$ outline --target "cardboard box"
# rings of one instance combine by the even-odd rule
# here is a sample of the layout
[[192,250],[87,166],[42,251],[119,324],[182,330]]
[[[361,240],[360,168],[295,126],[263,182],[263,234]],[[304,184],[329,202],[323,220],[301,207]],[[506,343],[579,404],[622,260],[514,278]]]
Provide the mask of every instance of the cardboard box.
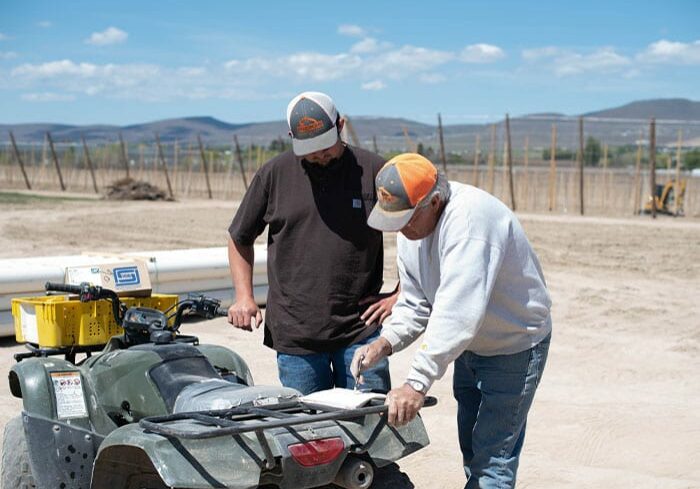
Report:
[[136,261],[87,266],[73,267],[66,268],[65,279],[65,284],[79,285],[84,282],[115,291],[120,297],[125,295],[141,297],[151,295],[152,288],[147,267],[144,262]]

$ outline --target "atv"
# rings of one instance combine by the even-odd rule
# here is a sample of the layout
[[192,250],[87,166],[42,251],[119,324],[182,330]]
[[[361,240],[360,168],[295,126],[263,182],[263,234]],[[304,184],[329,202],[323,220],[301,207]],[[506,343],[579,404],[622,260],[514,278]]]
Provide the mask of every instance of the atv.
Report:
[[[296,390],[284,387],[255,385],[249,368],[241,356],[223,346],[199,344],[198,338],[178,333],[183,320],[188,317],[211,319],[228,313],[215,298],[192,294],[167,311],[144,307],[127,308],[114,291],[88,284],[74,285],[46,283],[46,290],[78,295],[81,302],[111,302],[111,314],[124,333],[111,337],[102,350],[71,348],[47,349],[28,344],[29,351],[15,355],[17,362],[8,374],[11,393],[23,400],[23,412],[6,425],[3,446],[2,489],[36,488],[41,489],[193,489],[216,488],[244,489],[262,487],[293,489],[317,487],[333,483],[347,489],[370,488],[376,470],[426,446],[429,442],[421,417],[398,429],[387,424],[383,399],[355,408],[336,408],[307,401]],[[76,354],[84,353],[86,357],[77,362]]]

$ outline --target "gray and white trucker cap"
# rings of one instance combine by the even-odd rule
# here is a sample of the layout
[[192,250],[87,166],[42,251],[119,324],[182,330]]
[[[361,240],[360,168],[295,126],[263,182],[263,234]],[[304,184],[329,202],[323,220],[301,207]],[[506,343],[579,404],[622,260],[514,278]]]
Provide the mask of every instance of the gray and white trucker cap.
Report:
[[328,95],[320,92],[303,92],[292,99],[287,108],[287,119],[292,138],[293,151],[298,156],[302,156],[326,149],[334,145],[338,139],[338,134],[336,123],[338,113],[333,101]]

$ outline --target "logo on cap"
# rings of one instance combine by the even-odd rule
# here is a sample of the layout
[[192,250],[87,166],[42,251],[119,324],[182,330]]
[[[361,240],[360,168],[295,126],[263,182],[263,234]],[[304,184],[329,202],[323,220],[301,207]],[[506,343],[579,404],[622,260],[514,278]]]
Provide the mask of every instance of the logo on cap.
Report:
[[324,122],[320,120],[311,117],[305,116],[298,120],[296,131],[301,134],[304,134],[312,132],[317,131],[324,128]]
[[397,198],[383,186],[380,186],[377,191],[378,200],[383,204],[387,204],[395,202]]

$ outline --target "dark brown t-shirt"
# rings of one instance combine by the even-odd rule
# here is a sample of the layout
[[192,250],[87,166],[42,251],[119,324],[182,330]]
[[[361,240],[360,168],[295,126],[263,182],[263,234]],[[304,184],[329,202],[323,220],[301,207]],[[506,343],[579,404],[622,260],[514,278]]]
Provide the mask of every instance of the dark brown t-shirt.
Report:
[[368,336],[377,329],[376,324],[368,328],[359,317],[364,308],[358,304],[361,299],[379,292],[382,286],[383,252],[382,234],[368,226],[366,221],[376,201],[374,178],[384,162],[380,156],[358,148],[347,146],[341,157],[324,167],[296,158],[290,150],[269,161],[256,174],[229,228],[232,239],[241,245],[251,245],[268,225],[268,246],[267,265],[269,286],[266,314],[264,344],[280,352],[294,354],[318,353],[345,347]]

